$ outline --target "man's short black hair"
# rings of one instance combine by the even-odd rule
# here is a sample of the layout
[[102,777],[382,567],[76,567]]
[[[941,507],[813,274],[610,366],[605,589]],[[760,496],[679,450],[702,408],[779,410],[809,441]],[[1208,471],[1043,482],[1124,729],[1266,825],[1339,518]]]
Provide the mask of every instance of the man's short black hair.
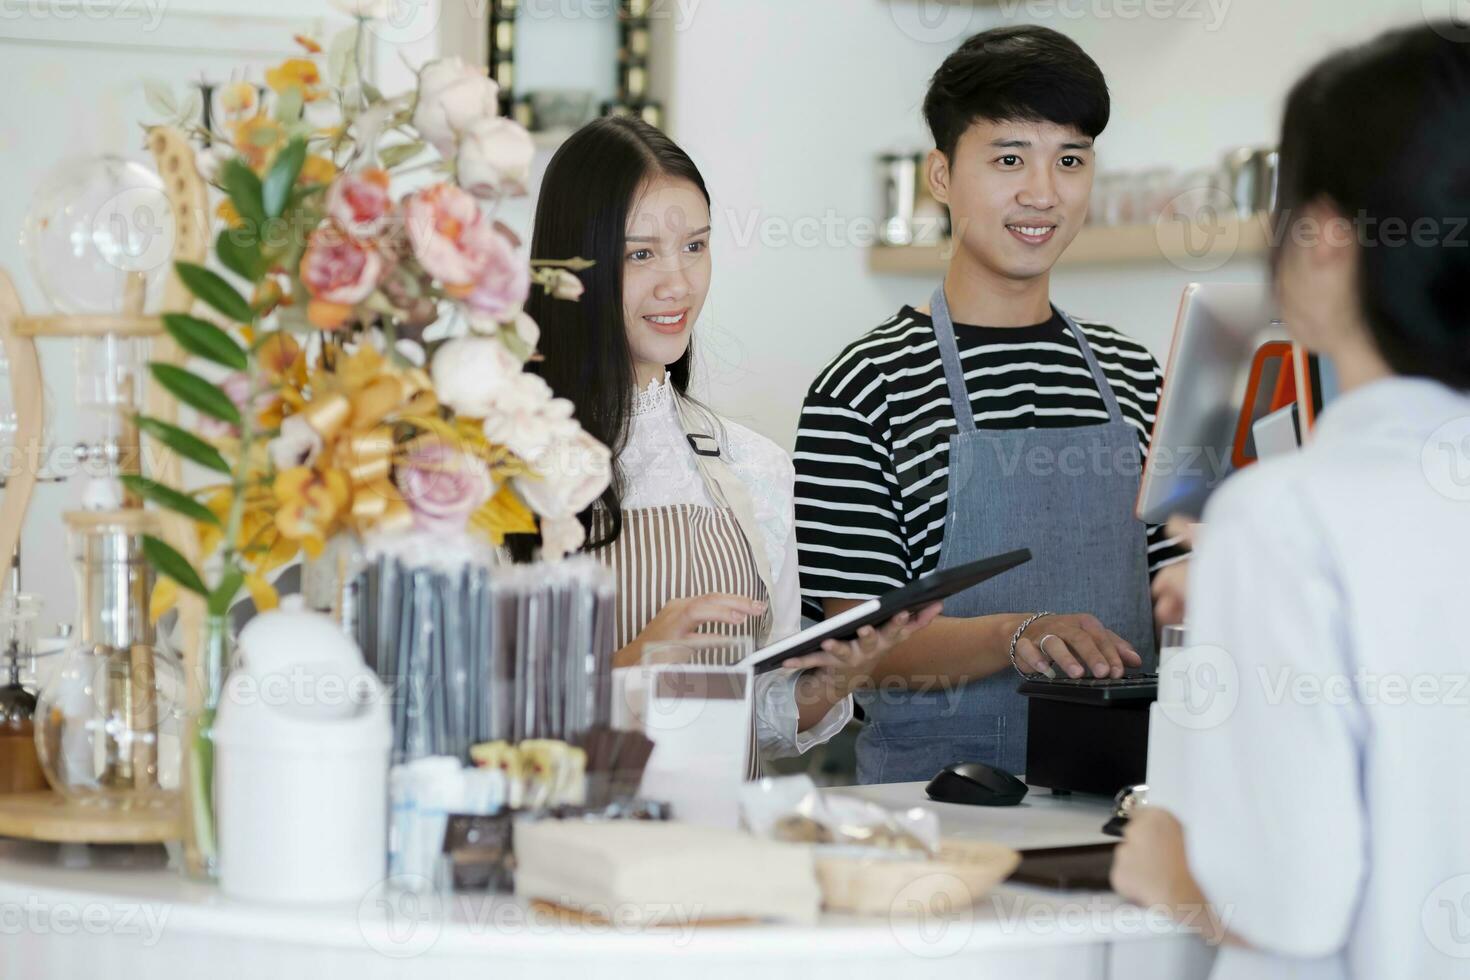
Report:
[[976,120],[1045,122],[1074,127],[1092,139],[1103,131],[1110,116],[1110,99],[1104,76],[1095,61],[1072,40],[1053,30],[1031,24],[996,28],[973,35],[945,60],[932,78],[924,103],[924,113],[938,149],[951,159],[961,136]]

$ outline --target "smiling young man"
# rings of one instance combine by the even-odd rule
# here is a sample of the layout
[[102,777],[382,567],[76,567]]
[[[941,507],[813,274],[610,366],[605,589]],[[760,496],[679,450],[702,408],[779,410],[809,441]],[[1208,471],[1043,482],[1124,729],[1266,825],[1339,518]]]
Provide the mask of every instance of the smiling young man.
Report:
[[1030,548],[1032,561],[945,603],[944,617],[885,657],[872,687],[859,696],[868,720],[858,741],[858,776],[863,783],[926,779],[956,761],[986,762],[1017,773],[1025,767],[1026,701],[1016,690],[1018,669],[1106,677],[1155,661],[1149,573],[1180,556],[1160,528],[1146,528],[1132,513],[1162,373],[1148,350],[1110,327],[1069,317],[1050,303],[1050,270],[1085,222],[1093,179],[1094,141],[1109,121],[1110,101],[1101,69],[1072,40],[1046,28],[1017,25],[974,35],[946,60],[932,79],[923,108],[936,145],[926,164],[934,197],[949,206],[955,247],[945,278],[926,306],[905,308],[846,348],[817,376],[805,400],[796,445],[796,513],[806,613],[827,617],[924,574],[1016,548]]

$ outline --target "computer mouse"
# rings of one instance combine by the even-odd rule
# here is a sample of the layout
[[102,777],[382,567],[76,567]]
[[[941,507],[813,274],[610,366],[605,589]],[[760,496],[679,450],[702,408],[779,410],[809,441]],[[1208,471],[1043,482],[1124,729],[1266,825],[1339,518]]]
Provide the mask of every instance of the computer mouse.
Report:
[[933,778],[925,789],[930,799],[940,802],[987,806],[1007,806],[1019,804],[1029,789],[1020,779],[999,768],[980,763],[959,763],[946,768]]

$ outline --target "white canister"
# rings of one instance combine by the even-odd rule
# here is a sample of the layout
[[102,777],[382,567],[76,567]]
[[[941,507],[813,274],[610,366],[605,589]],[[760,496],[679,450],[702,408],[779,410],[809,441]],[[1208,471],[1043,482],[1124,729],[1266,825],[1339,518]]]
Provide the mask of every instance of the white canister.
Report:
[[390,758],[391,724],[384,687],[365,665],[359,651],[328,617],[294,607],[257,616],[240,636],[241,665],[228,679],[214,723],[216,812],[221,890],[231,897],[260,902],[357,902],[385,877],[387,777]]

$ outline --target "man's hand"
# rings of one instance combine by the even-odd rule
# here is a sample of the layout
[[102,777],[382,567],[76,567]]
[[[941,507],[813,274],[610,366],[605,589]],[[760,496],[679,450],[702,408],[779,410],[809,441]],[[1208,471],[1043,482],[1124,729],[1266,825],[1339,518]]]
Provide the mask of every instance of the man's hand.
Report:
[[1098,678],[1123,676],[1125,668],[1142,666],[1142,658],[1127,641],[1106,628],[1096,617],[1089,614],[1059,615],[1043,617],[1030,625],[1016,644],[1016,661],[1024,670],[1055,676],[1054,665],[1069,677],[1079,678],[1089,675]]

